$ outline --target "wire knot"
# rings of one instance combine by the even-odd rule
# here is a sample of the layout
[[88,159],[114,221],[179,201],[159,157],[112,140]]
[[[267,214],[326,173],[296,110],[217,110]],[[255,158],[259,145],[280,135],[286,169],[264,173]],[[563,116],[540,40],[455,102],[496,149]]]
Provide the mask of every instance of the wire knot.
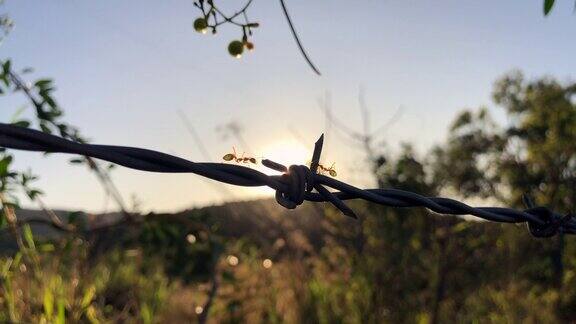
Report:
[[262,164],[267,167],[283,173],[281,176],[282,182],[288,185],[288,189],[284,191],[277,189],[275,196],[277,202],[286,208],[293,209],[302,204],[306,198],[306,194],[311,192],[314,188],[327,202],[330,202],[345,215],[353,218],[357,218],[356,214],[336,196],[328,190],[322,186],[322,181],[316,181],[317,174],[323,142],[323,134],[315,144],[312,160],[309,168],[303,165],[292,165],[287,168],[283,165],[267,159],[262,160]]
[[559,233],[563,233],[563,226],[569,222],[572,219],[573,215],[569,213],[563,216],[558,215],[548,208],[544,207],[532,207],[524,211],[539,218],[543,222],[542,224],[532,221],[528,221],[528,228],[531,234],[535,237],[542,238],[546,238],[554,236]]
[[288,191],[284,192],[276,190],[275,198],[278,203],[288,209],[293,209],[302,204],[305,198],[305,193],[311,191],[307,189],[313,187],[313,178],[312,173],[309,168],[303,165],[291,165],[285,173],[281,176],[284,182],[288,184]]

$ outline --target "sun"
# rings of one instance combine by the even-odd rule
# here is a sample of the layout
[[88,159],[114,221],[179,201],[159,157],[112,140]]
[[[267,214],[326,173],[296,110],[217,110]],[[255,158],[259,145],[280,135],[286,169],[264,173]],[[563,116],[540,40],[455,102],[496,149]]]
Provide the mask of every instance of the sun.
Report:
[[[286,140],[281,140],[283,141],[276,142],[268,146],[262,147],[261,154],[264,159],[268,159],[286,166],[295,165],[308,165],[312,156],[312,152],[301,144],[296,141]],[[272,174],[277,174],[276,171],[268,169],[265,173]]]
[[[254,156],[258,159],[268,159],[286,166],[287,167],[291,165],[308,165],[312,156],[312,152],[304,146],[296,141],[288,140],[280,140],[263,146],[258,150]],[[259,187],[244,187],[239,189],[249,196],[254,197],[265,197],[273,195],[274,191],[264,185]],[[247,165],[250,167],[269,175],[279,175],[279,172],[268,168],[258,163],[258,165]]]

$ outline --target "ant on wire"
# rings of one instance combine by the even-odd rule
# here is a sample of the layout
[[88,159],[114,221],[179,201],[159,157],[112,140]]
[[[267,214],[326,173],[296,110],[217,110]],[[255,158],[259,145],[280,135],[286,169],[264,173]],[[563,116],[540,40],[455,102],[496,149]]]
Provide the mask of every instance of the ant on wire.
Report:
[[238,157],[234,147],[233,148],[233,153],[229,153],[223,156],[223,160],[228,161],[234,161],[238,163],[247,163],[249,162],[255,164],[257,163],[255,158],[253,157],[244,157],[244,153],[243,152],[242,156]]
[[318,169],[319,167],[320,173],[322,173],[327,172],[330,176],[335,177],[337,176],[337,173],[334,167],[335,167],[335,163],[331,163],[333,164],[328,168],[327,168],[321,164],[318,164]]

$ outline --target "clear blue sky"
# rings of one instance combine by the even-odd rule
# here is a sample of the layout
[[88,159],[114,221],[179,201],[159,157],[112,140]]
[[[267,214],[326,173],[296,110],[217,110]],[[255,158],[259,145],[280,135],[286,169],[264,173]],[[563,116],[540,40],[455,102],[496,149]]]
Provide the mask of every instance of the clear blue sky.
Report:
[[[316,103],[327,91],[331,93],[334,113],[353,127],[360,127],[357,99],[360,86],[364,88],[374,127],[384,123],[400,105],[405,107],[403,116],[385,135],[390,150],[405,141],[413,143],[421,152],[444,139],[448,122],[463,108],[490,105],[490,93],[494,79],[513,68],[521,69],[530,77],[551,75],[563,80],[573,80],[576,69],[576,16],[573,12],[573,1],[559,1],[550,17],[542,17],[542,0],[486,1],[359,0],[354,2],[337,0],[286,0],[303,41],[323,75],[319,78],[311,72],[298,53],[277,1],[255,0],[249,16],[262,24],[253,37],[257,50],[237,61],[226,53],[226,44],[240,32],[231,26],[222,28],[217,36],[195,34],[191,24],[198,15],[190,0],[138,1],[7,0],[1,9],[15,20],[17,26],[0,48],[0,58],[12,58],[17,67],[35,67],[37,77],[53,77],[57,85],[56,97],[66,112],[66,120],[78,126],[93,142],[151,148],[197,160],[204,160],[176,114],[179,109],[188,115],[215,159],[230,151],[231,145],[241,145],[232,139],[222,139],[215,127],[234,120],[244,126],[244,135],[256,156],[269,154],[266,150],[286,142],[297,143],[288,128],[295,128],[311,145],[324,128],[324,121]],[[142,201],[144,209],[173,210],[221,201],[223,197],[219,191],[197,176],[149,174],[118,168],[113,176],[126,199],[134,194]],[[96,178],[83,168],[68,165],[64,156],[43,157],[39,154],[18,152],[18,167],[30,167],[43,177],[39,184],[47,193],[45,199],[50,206],[98,211],[103,208],[105,200]],[[360,185],[369,184],[362,176],[362,155],[329,133],[325,156],[328,161],[336,161],[340,177]],[[1,100],[0,120],[6,121],[25,99],[18,97]],[[229,187],[236,199],[260,195],[263,191]],[[221,0],[230,11],[242,5],[241,1]]]

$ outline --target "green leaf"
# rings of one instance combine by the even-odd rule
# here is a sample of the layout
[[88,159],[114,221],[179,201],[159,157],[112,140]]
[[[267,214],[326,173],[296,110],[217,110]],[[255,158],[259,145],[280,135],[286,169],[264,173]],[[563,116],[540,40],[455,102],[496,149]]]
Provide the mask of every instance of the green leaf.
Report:
[[41,79],[35,82],[35,86],[39,88],[44,88],[51,84],[52,80],[50,79]]
[[81,301],[81,307],[85,309],[86,308],[91,304],[95,296],[96,290],[95,286],[91,285],[84,293],[84,294]]
[[41,130],[46,133],[51,134],[52,132],[52,131],[48,125],[44,123],[41,123],[40,126]]
[[28,223],[23,226],[23,234],[27,244],[32,250],[35,250],[36,249],[35,245],[32,231]]
[[14,261],[10,258],[7,258],[7,259],[0,261],[0,278],[5,278],[7,277],[13,262]]
[[0,176],[4,177],[5,176],[8,174],[8,170],[10,165],[12,161],[12,156],[9,155],[0,160]]
[[556,0],[544,0],[544,5],[543,9],[544,11],[544,15],[547,16],[550,12],[554,5],[555,1]]
[[27,193],[28,197],[32,200],[35,200],[37,196],[42,195],[43,193],[42,191],[35,189],[34,189],[27,191]]
[[11,82],[10,81],[9,75],[11,71],[11,61],[9,60],[5,62],[4,62],[2,66],[2,74],[0,79],[3,81],[6,87],[9,87]]
[[53,252],[55,249],[54,245],[50,243],[46,243],[39,246],[39,250],[42,252]]
[[49,321],[51,321],[53,313],[54,305],[54,297],[50,289],[46,289],[44,293],[43,299],[43,303],[44,313]]
[[73,164],[80,164],[84,163],[84,159],[80,158],[72,158],[74,159],[70,159],[69,162]]
[[13,262],[13,264],[16,268],[17,267],[19,266],[22,259],[22,253],[19,251],[15,256]]
[[8,60],[2,65],[3,70],[3,74],[9,74],[11,70],[11,62],[12,61]]
[[142,320],[144,324],[148,324],[153,322],[153,315],[151,310],[148,304],[144,303],[141,308],[141,314]]
[[[51,108],[56,109],[57,107],[57,105],[53,98],[47,94],[46,95],[42,95],[42,96],[44,100]],[[55,117],[58,117],[62,115],[62,112],[56,112],[54,113]]]
[[58,324],[65,324],[65,300],[61,298],[59,298],[57,304],[57,315],[55,323]]
[[27,128],[29,127],[31,123],[29,121],[25,120],[22,120],[14,122],[11,124],[19,127]]

